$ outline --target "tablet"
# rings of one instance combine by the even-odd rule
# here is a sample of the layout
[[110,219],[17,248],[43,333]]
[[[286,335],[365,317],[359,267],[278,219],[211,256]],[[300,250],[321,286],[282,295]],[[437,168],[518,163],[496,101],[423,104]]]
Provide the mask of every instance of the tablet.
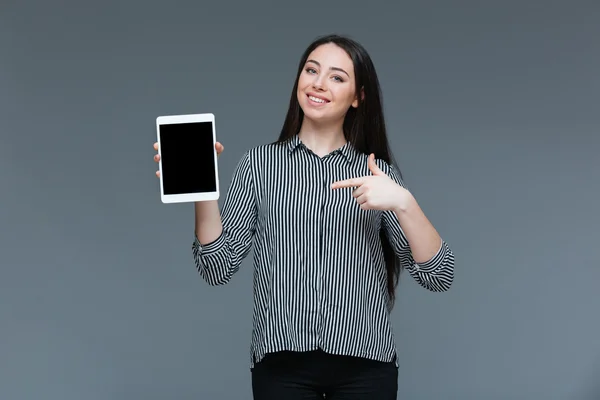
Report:
[[219,185],[217,159],[217,155],[215,147],[216,141],[215,118],[212,113],[199,114],[160,116],[156,119],[159,162],[161,201],[166,203],[198,202],[215,200],[219,199]]

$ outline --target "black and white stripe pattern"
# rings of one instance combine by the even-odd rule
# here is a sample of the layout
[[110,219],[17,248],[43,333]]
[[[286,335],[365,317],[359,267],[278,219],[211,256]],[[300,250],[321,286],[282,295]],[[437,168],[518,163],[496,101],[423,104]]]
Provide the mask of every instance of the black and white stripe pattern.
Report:
[[[426,263],[416,265],[395,213],[360,209],[349,189],[331,190],[331,182],[370,174],[367,155],[357,153],[350,143],[322,158],[312,153],[296,136],[282,144],[267,144],[247,151],[236,168],[222,210],[223,234],[212,243],[202,246],[195,237],[193,245],[194,261],[201,276],[211,285],[227,284],[254,244],[254,323],[251,344],[251,366],[268,353],[282,350],[305,351],[319,348],[331,353],[364,357],[381,361],[392,361],[395,357],[396,351],[389,314],[390,306],[386,288],[386,271],[378,232],[381,227],[385,230],[397,255],[410,275],[423,287],[432,291],[445,291],[451,286],[454,274],[454,256],[446,242],[442,241],[438,254]],[[378,166],[395,181],[402,184],[397,171],[381,160],[377,160]]]

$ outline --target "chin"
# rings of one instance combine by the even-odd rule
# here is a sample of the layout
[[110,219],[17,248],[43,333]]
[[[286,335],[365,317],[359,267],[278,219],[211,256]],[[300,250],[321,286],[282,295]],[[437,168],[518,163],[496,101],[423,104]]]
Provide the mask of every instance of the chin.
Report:
[[305,107],[304,105],[300,105],[301,108],[305,117],[311,120],[316,121],[325,121],[331,119],[331,114],[327,112],[324,110],[316,110],[310,107]]

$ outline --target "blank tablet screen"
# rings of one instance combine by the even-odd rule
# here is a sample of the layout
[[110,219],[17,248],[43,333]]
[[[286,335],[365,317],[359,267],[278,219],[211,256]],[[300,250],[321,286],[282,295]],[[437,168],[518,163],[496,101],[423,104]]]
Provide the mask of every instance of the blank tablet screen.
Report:
[[212,122],[190,122],[159,125],[160,149],[161,156],[163,189],[165,195],[170,195],[194,193],[213,192],[217,189],[215,173],[215,157]]

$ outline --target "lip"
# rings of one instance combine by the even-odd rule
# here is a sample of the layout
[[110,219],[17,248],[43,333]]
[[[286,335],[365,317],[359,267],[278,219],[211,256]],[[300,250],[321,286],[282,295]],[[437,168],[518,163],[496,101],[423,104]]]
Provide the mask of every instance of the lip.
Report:
[[325,101],[325,103],[316,103],[319,104],[326,104],[330,102],[330,100],[325,97],[324,97],[320,95],[315,94],[315,93],[310,92],[308,93],[307,94],[307,99],[308,97],[310,102],[311,101],[309,97],[310,96],[320,99]]

